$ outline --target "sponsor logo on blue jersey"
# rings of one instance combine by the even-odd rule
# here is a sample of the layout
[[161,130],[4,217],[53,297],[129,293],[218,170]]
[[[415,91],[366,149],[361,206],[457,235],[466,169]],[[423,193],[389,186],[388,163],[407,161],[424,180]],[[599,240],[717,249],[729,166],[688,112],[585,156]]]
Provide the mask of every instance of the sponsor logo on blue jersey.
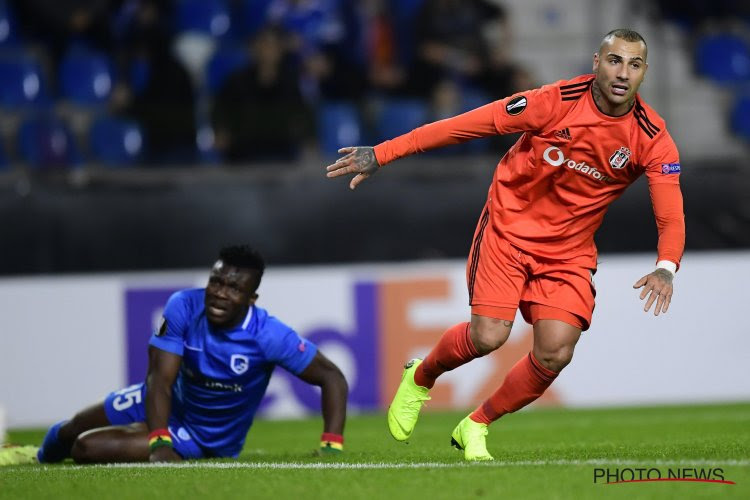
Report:
[[678,174],[681,172],[681,168],[680,163],[671,163],[667,164],[662,164],[662,173],[665,174]]

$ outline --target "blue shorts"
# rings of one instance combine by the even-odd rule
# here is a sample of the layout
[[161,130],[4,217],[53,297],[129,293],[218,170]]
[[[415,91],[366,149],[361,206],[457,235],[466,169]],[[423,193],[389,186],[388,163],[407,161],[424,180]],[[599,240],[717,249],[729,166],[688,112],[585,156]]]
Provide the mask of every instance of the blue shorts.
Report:
[[[145,403],[146,387],[144,383],[139,383],[111,393],[105,397],[104,408],[108,419],[112,425],[125,425],[146,421]],[[188,430],[174,415],[170,415],[168,426],[173,442],[174,449],[183,459],[196,459],[205,457],[203,451],[193,438]]]

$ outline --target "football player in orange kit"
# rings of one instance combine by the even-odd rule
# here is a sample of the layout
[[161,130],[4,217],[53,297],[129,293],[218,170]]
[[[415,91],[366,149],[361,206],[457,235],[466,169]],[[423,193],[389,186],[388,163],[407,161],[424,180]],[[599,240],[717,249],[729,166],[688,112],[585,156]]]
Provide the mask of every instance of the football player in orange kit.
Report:
[[616,29],[606,35],[593,59],[593,73],[519,93],[449,119],[428,124],[374,147],[349,147],[339,150],[344,156],[327,168],[327,177],[356,174],[350,184],[351,190],[388,163],[411,154],[490,135],[525,132],[498,164],[472,243],[466,271],[472,319],[449,328],[425,359],[407,362],[401,383],[388,412],[389,429],[396,440],[406,441],[411,434],[430,389],[439,375],[499,348],[507,340],[518,308],[527,322],[533,324],[534,339],[532,351],[514,365],[497,391],[453,429],[452,442],[468,460],[492,460],[486,448],[487,426],[505,414],[520,409],[538,398],[571,360],[578,338],[590,326],[595,294],[592,277],[596,269],[597,253],[593,237],[611,203],[642,174],[646,173],[659,235],[656,269],[635,282],[648,312],[655,302],[655,315],[668,310],[673,290],[673,278],[683,254],[685,232],[678,151],[662,119],[637,93],[647,71],[647,45],[641,35],[629,29]]

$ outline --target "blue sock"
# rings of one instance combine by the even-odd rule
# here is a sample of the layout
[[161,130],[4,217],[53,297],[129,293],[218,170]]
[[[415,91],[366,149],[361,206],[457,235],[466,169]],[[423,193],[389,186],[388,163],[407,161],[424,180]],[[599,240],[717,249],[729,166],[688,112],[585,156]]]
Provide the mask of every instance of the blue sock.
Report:
[[62,444],[58,439],[58,433],[60,429],[67,421],[65,420],[57,423],[50,427],[37,454],[38,461],[41,463],[50,463],[59,462],[70,456],[70,447]]

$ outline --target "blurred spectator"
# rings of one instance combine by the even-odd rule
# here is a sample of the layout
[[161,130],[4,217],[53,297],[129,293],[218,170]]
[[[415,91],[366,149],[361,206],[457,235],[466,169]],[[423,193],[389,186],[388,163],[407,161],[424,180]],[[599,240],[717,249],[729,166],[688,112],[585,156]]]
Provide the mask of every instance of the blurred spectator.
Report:
[[287,34],[287,42],[291,50],[300,57],[301,65],[301,83],[304,97],[313,102],[322,99],[333,100],[362,98],[365,81],[361,58],[361,45],[355,4],[349,1],[339,0],[272,0],[267,11],[267,23],[280,28]]
[[266,160],[291,160],[296,157],[303,143],[313,138],[313,120],[311,110],[303,99],[299,89],[300,71],[296,60],[288,51],[284,44],[285,33],[277,27],[266,27],[260,31],[250,45],[251,63],[228,77],[215,99],[212,117],[215,133],[216,146],[225,160],[233,163]]
[[489,99],[494,100],[501,99],[515,93],[534,88],[538,85],[534,77],[525,66],[513,61],[491,59],[477,80],[480,88],[486,94]]
[[500,99],[521,91],[535,87],[536,83],[526,69],[513,59],[511,43],[512,38],[511,27],[505,11],[498,7],[492,16],[483,23],[481,34],[486,47],[486,59],[481,71],[476,80],[479,88],[491,99]]
[[188,72],[170,51],[169,29],[164,2],[156,0],[145,0],[139,3],[138,10],[125,37],[124,51],[119,57],[124,60],[121,65],[123,70],[130,74],[130,81],[116,88],[112,104],[115,112],[129,117],[138,122],[144,131],[146,148],[146,161],[150,163],[185,163],[195,161],[196,138],[195,101],[195,92]]
[[476,84],[487,63],[488,57],[488,48],[483,33],[484,26],[491,20],[505,14],[499,7],[481,0],[426,0],[417,17],[416,38],[416,55],[410,78],[412,88],[417,94],[429,95],[441,81],[446,78],[455,80],[461,84]]
[[461,89],[455,82],[446,79],[439,82],[434,89],[430,105],[431,111],[430,121],[436,121],[452,117],[464,112]]
[[110,22],[112,15],[124,0],[12,0],[11,3],[22,27],[22,31],[27,37],[41,41],[46,45],[56,63],[71,43],[79,42],[101,50],[111,50],[114,42]]
[[380,94],[391,95],[403,94],[406,81],[406,73],[399,58],[397,47],[396,31],[394,21],[389,10],[389,3],[385,0],[363,0],[361,14],[363,27],[364,47],[369,87]]

